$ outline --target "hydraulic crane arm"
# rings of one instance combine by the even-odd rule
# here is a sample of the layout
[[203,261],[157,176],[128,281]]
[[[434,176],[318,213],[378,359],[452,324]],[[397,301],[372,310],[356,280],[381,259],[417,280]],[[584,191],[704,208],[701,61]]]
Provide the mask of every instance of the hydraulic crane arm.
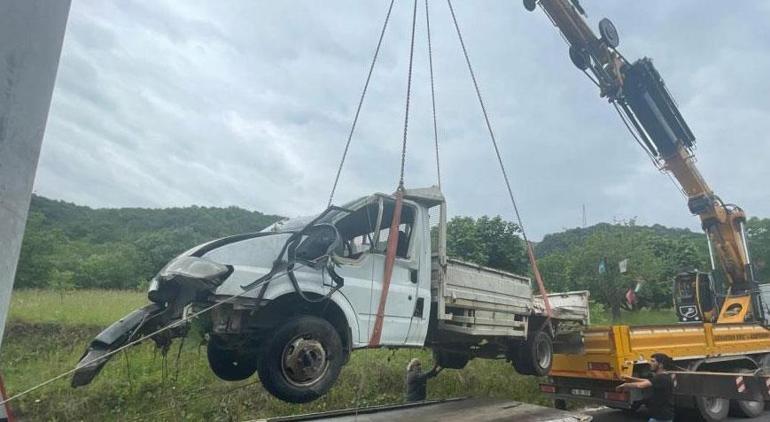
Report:
[[[609,19],[599,21],[599,37],[590,29],[584,18],[585,13],[577,0],[524,0],[525,9],[532,11],[539,4],[553,23],[561,32],[569,45],[569,54],[573,64],[588,75],[600,88],[600,95],[615,106],[634,136],[661,169],[673,175],[687,196],[690,211],[701,219],[702,226],[709,238],[712,251],[724,272],[730,296],[747,295],[754,291],[755,284],[745,232],[745,214],[738,206],[724,203],[711,189],[695,166],[693,152],[695,137],[684,120],[658,72],[648,57],[629,63],[616,48],[619,43],[617,31]],[[754,308],[757,314],[758,302]]]

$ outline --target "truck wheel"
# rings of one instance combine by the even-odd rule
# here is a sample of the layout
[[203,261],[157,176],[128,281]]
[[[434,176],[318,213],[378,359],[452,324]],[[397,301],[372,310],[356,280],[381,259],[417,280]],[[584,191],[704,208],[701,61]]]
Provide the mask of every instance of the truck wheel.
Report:
[[[762,414],[765,409],[765,401],[731,400],[730,404],[731,412],[738,416],[749,418],[753,418]],[[740,370],[739,373],[754,373],[750,370]]]
[[695,397],[696,406],[702,418],[707,422],[718,422],[724,420],[727,416],[730,408],[728,399],[720,398]]
[[523,0],[523,3],[526,10],[531,12],[534,11],[537,5],[537,1],[535,0]]
[[515,368],[520,374],[525,375],[545,376],[549,373],[552,365],[553,357],[553,346],[552,341],[549,335],[542,331],[538,332],[519,346],[517,357],[513,362]]
[[225,341],[218,337],[212,337],[207,344],[207,356],[210,368],[218,378],[227,381],[237,381],[246,379],[255,373],[257,369],[258,361],[256,354],[227,348]]
[[566,400],[562,399],[554,399],[553,402],[554,408],[560,410],[567,410],[567,404]]
[[301,316],[288,320],[279,327],[268,345],[258,369],[260,378],[264,388],[281,400],[293,403],[305,403],[319,398],[329,390],[337,379],[344,362],[343,348],[339,334],[331,324],[325,320],[314,316]]
[[462,369],[466,366],[470,359],[469,355],[465,353],[447,351],[445,350],[434,350],[433,352],[434,362],[442,368],[455,369]]

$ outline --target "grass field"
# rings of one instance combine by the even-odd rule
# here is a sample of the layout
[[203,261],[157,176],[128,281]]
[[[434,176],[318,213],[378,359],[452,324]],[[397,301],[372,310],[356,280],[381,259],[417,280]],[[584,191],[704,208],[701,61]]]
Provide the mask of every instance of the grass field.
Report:
[[[404,368],[410,357],[419,357],[428,362],[431,358],[428,350],[367,350],[354,353],[335,387],[323,398],[305,405],[293,405],[276,400],[262,389],[256,376],[235,384],[218,380],[207,367],[205,348],[189,338],[181,347],[178,341],[164,357],[151,343],[137,346],[115,357],[91,385],[76,389],[69,387],[69,377],[65,377],[12,402],[13,410],[25,420],[212,420],[231,421],[401,401],[403,393]],[[40,290],[14,291],[10,316],[0,357],[0,368],[10,394],[15,394],[73,368],[92,337],[109,324],[147,302],[144,292],[108,291],[79,291],[66,293],[63,297],[55,292]],[[475,359],[463,370],[446,370],[429,383],[429,398],[443,398],[463,396],[488,396],[545,404],[547,400],[537,392],[538,378],[519,376],[507,362]],[[625,323],[654,323],[673,322],[669,311],[642,311],[622,316]],[[607,316],[600,307],[592,315],[594,323],[607,323]]]

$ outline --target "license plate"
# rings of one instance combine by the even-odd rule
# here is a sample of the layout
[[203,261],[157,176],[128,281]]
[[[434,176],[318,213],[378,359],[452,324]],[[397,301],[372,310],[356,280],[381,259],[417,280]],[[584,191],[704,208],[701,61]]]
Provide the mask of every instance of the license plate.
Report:
[[588,397],[591,397],[591,390],[583,389],[572,389],[571,392],[572,395]]

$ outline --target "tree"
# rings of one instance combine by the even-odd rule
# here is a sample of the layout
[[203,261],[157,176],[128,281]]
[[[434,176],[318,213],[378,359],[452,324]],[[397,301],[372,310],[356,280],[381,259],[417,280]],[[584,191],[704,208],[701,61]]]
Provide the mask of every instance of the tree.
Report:
[[[566,231],[563,239],[557,234],[551,235],[548,246],[551,252],[539,260],[540,270],[549,289],[557,291],[588,289],[594,299],[610,308],[614,318],[619,317],[620,309],[624,302],[624,296],[628,289],[636,287],[638,283],[642,284],[637,296],[640,306],[655,307],[671,306],[671,288],[673,277],[681,271],[702,268],[707,261],[703,237],[688,231],[665,229],[660,226],[642,227],[629,223],[616,225],[602,224],[590,228]],[[620,273],[618,263],[625,258],[629,259],[628,273]],[[605,272],[599,272],[599,263],[605,259]]]
[[521,274],[528,272],[528,267],[524,242],[518,235],[520,228],[514,223],[505,221],[499,216],[492,218],[485,216],[476,219],[469,217],[455,217],[447,223],[447,252],[449,256],[489,267]]
[[755,276],[760,283],[770,282],[770,219],[763,219],[752,217],[747,221],[747,232],[749,239],[748,241],[752,260],[754,265],[755,272]]
[[74,280],[76,275],[71,271],[64,270],[64,271],[54,268],[48,276],[48,287],[59,292],[61,301],[63,301],[63,297],[65,292],[76,287]]

